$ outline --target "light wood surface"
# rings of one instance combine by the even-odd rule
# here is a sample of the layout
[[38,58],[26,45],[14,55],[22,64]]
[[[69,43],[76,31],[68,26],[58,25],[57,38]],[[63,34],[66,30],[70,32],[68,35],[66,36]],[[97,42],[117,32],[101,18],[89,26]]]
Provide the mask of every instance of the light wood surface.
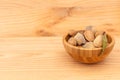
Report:
[[97,64],[87,65],[76,62],[67,54],[63,46],[61,37],[34,37],[36,38],[30,37],[23,37],[19,38],[0,38],[0,80],[49,80],[76,80],[74,79],[81,80],[120,80],[120,53],[119,55],[120,49],[119,50],[120,44],[120,37],[115,37],[116,43],[114,48],[111,53],[104,61]]
[[97,29],[103,29],[115,35],[120,35],[120,0],[0,0],[0,37],[4,37],[28,36],[59,36],[63,35],[66,31],[73,29],[80,29],[85,27],[86,26],[92,25],[97,27]]
[[[56,80],[77,80],[75,79],[84,80],[120,80],[120,59],[119,55],[120,49],[119,50],[120,38],[120,25],[120,0],[0,0],[0,80]],[[69,30],[74,29],[79,30],[77,29],[82,29],[86,26],[87,26],[90,25],[96,26],[97,29],[103,30],[103,29],[109,32],[114,35],[116,35],[115,40],[116,40],[116,44],[113,50],[106,60],[100,63],[91,65],[80,64],[80,63],[74,61],[66,52],[62,44],[62,38],[60,37],[35,37],[38,36],[61,36],[66,32]]]

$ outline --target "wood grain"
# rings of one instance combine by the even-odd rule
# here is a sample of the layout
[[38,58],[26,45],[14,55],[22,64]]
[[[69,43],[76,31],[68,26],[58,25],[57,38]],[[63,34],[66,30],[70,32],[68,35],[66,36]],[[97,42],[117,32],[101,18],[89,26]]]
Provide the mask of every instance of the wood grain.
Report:
[[91,25],[96,26],[97,29],[105,30],[109,32],[114,35],[120,35],[120,0],[11,0],[13,1],[5,0],[0,0],[0,37],[4,37],[29,36],[59,36],[63,35],[66,31],[73,29],[82,29],[86,26]]
[[120,56],[119,52],[120,52],[119,46],[120,42],[120,37],[117,37],[116,35],[115,39],[116,43],[114,48],[109,56],[102,62],[97,64],[87,65],[75,62],[66,52],[63,46],[61,37],[33,37],[5,38],[0,38],[0,80],[49,80],[75,80],[73,79],[84,80],[120,80],[120,60],[119,56]]

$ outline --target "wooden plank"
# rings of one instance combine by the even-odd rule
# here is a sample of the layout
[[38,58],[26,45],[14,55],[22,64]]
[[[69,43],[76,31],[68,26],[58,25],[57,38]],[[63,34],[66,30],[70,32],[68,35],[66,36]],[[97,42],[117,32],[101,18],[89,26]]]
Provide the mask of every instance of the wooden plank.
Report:
[[66,31],[73,29],[82,29],[86,26],[92,25],[97,27],[97,29],[100,29],[105,30],[115,35],[120,35],[120,0],[11,0],[13,1],[5,0],[0,0],[0,37],[4,37],[29,36],[59,36],[63,35]]
[[120,50],[119,47],[120,41],[120,37],[115,37],[116,43],[114,48],[110,55],[102,62],[101,62],[97,64],[88,65],[79,63],[74,61],[66,52],[62,44],[62,38],[60,37],[21,37],[17,38],[0,38],[0,80],[49,80],[76,80],[74,79],[81,80],[120,80],[120,61],[119,54]]

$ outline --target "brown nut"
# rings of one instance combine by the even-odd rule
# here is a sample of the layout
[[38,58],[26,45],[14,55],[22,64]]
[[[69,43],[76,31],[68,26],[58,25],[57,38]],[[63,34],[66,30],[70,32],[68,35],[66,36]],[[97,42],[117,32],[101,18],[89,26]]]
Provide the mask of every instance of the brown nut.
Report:
[[78,31],[72,30],[71,29],[68,33],[71,37],[75,36],[77,32]]
[[82,34],[84,34],[84,30],[79,30],[78,32]]
[[84,30],[88,30],[92,31],[93,30],[93,26],[86,26],[86,29]]
[[97,37],[99,35],[103,35],[104,31],[96,31],[95,33],[95,37]]
[[102,41],[103,35],[98,35],[95,39],[93,43],[94,43],[94,46],[98,48],[102,47]]
[[85,42],[87,43],[82,46],[84,48],[95,48],[95,47],[93,43],[94,42]]
[[69,37],[68,43],[74,46],[78,45],[77,44],[77,42],[72,36],[70,39]]
[[94,41],[94,37],[95,39],[94,34],[92,31],[88,30],[87,29],[84,33],[84,35],[87,41],[88,40],[90,42]]
[[75,41],[76,40],[78,45],[80,45],[86,43],[86,41],[84,37],[81,33],[78,32],[74,37]]

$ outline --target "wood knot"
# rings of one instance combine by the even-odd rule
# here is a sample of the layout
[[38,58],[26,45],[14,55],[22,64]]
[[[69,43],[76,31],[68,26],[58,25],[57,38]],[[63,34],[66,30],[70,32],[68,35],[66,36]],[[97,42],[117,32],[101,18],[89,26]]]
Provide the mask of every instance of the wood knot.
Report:
[[48,32],[44,30],[40,30],[35,33],[39,36],[54,36],[56,35],[50,32]]

